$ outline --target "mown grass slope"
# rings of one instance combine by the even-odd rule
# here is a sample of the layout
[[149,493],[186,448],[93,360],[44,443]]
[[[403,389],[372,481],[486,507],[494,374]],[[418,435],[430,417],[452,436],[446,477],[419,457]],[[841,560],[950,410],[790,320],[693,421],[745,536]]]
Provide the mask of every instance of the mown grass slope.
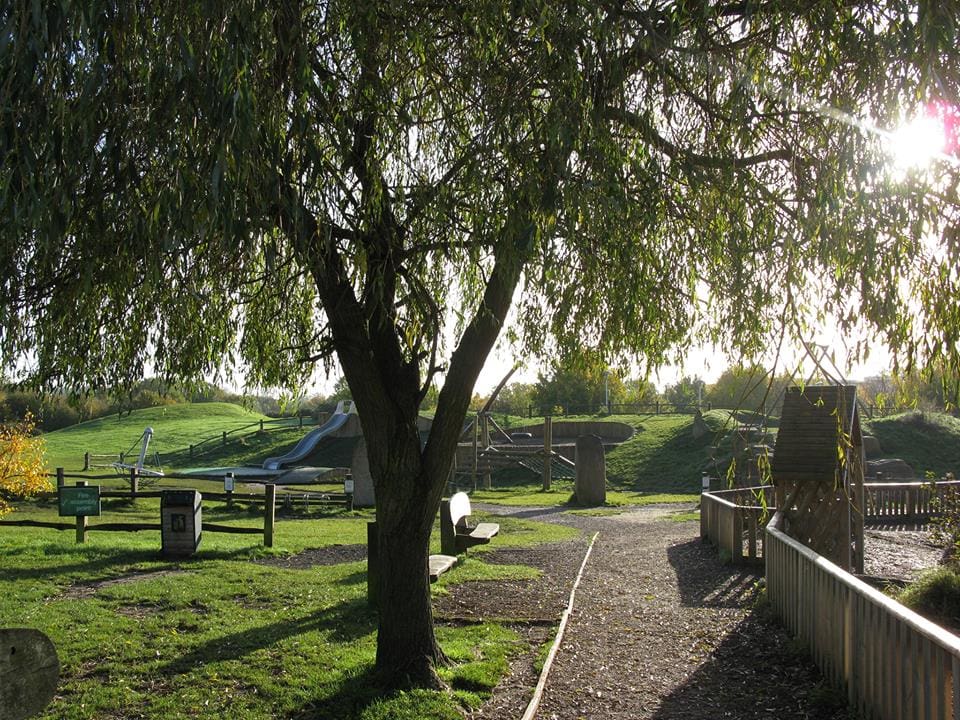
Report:
[[[260,419],[272,424],[267,427],[276,427],[268,417],[233,404],[213,402],[209,403],[187,403],[136,410],[122,418],[115,415],[100,418],[46,434],[46,460],[49,468],[63,467],[73,472],[82,468],[84,453],[117,455],[122,452],[132,452],[135,460],[142,432],[149,426],[155,430],[149,452],[158,452],[165,467],[183,468],[199,462],[188,458],[187,448],[204,440],[246,427],[252,433],[257,430]],[[258,436],[244,434],[243,442],[231,437],[226,448],[215,442],[208,445],[214,452],[203,454],[203,463],[213,456],[219,462],[227,458],[257,455],[295,442],[306,431],[295,426],[296,420],[292,428],[272,431]]]
[[945,414],[913,411],[885,418],[871,420],[863,423],[864,432],[875,436],[880,443],[883,458],[900,458],[909,464],[921,479],[928,471],[939,477],[948,472],[960,474],[960,419]]
[[694,493],[700,491],[702,474],[710,465],[709,448],[719,442],[725,429],[726,412],[713,411],[705,414],[706,431],[698,437],[694,431],[694,418],[690,415],[623,416],[614,419],[634,425],[637,434],[607,454],[607,473],[610,484],[617,489],[656,493]]

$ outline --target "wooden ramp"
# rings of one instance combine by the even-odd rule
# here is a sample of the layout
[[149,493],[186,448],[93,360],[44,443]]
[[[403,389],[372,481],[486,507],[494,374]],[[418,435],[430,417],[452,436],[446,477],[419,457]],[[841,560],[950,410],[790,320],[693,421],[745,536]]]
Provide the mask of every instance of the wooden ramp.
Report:
[[778,506],[785,511],[787,533],[846,570],[862,573],[863,521],[863,445],[856,399],[856,386],[797,386],[786,391],[778,435],[771,466]]

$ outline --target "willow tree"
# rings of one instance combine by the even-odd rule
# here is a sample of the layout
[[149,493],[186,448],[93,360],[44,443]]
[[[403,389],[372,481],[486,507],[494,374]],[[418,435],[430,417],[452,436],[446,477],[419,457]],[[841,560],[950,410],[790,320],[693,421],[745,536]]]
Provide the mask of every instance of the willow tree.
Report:
[[[335,353],[359,409],[374,479],[383,568],[377,664],[388,680],[433,684],[443,655],[433,633],[427,574],[428,539],[476,377],[515,305],[509,331],[527,352],[551,353],[586,347],[607,357],[638,356],[652,366],[704,337],[754,354],[782,329],[794,336],[822,315],[847,326],[861,320],[909,358],[955,350],[960,314],[955,241],[936,251],[926,237],[956,232],[954,167],[941,163],[938,174],[889,174],[882,138],[866,126],[893,124],[908,101],[956,101],[957,57],[953,11],[934,2],[591,2],[546,0],[237,2],[114,3],[97,0],[39,3],[15,0],[0,8],[0,339],[6,368],[37,385],[76,387],[131,384],[149,367],[168,378],[200,378],[225,367],[240,367],[251,385],[294,385]],[[424,447],[417,432],[417,409],[431,383],[442,380],[434,423]]]

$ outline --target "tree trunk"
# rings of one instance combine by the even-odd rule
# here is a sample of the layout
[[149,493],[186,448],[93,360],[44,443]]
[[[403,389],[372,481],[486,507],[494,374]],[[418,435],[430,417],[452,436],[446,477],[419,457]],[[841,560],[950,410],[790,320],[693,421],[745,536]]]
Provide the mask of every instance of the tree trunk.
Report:
[[437,642],[434,631],[429,578],[429,542],[443,487],[443,481],[434,482],[424,469],[415,413],[403,423],[404,431],[383,433],[383,424],[371,429],[372,442],[368,442],[368,456],[376,491],[379,568],[379,619],[376,670],[381,682],[388,687],[443,687],[434,667],[447,661]]
[[[434,668],[445,663],[446,659],[436,640],[434,631],[428,566],[429,540],[434,518],[413,508],[396,516],[388,508],[398,509],[395,505],[386,504],[378,509],[378,518],[380,577],[379,616],[376,669],[381,681],[389,687],[426,687],[439,688],[443,686]],[[378,489],[378,507],[381,501]]]

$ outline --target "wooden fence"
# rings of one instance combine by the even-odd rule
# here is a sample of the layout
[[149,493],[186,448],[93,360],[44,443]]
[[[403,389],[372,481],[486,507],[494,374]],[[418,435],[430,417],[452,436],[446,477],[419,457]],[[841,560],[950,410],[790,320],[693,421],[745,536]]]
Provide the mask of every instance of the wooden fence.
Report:
[[[754,487],[705,492],[701,496],[701,538],[708,540],[733,563],[760,563],[764,557],[764,540],[762,524],[776,509],[771,488]],[[878,483],[864,483],[866,503],[865,523],[872,526],[928,521],[935,516],[942,501],[949,493],[960,493],[960,480],[942,480],[936,482]],[[765,502],[760,503],[761,491]]]
[[[763,525],[772,509],[773,498],[771,488],[757,487],[705,492],[701,496],[700,522],[702,538],[708,540],[717,547],[720,553],[734,563],[761,563],[763,558]],[[765,508],[761,498],[771,505]]]
[[[276,503],[278,499],[289,509],[296,505],[340,505],[352,510],[352,493],[283,492],[278,494],[275,485],[267,483],[264,487],[264,493],[214,492],[202,492],[202,499],[226,502],[228,506],[235,502],[263,503],[263,525],[258,527],[226,525],[202,521],[202,532],[238,534],[262,534],[265,547],[273,547]],[[74,522],[58,522],[27,520],[0,520],[0,526],[38,527],[60,530],[75,530],[77,543],[85,542],[87,533],[93,531],[130,532],[162,530],[158,512],[158,522],[100,522],[89,525],[88,516],[77,517]],[[139,491],[134,470],[129,490],[101,490],[98,497],[110,499],[159,499],[163,497],[163,490]],[[85,486],[89,480],[117,480],[117,475],[84,476],[67,474],[59,467],[55,475],[58,486],[65,486],[67,478],[76,480],[76,486]],[[164,479],[183,479],[198,480],[196,476],[167,475]],[[57,493],[43,493],[37,499],[57,499]],[[208,479],[222,480],[222,476]]]
[[960,710],[960,638],[915,614],[780,531],[781,515],[775,514],[766,531],[765,548],[767,594],[774,609],[784,624],[807,648],[825,676],[836,685],[846,689],[849,705],[867,717],[903,720],[956,719]]
[[960,492],[960,480],[939,480],[934,483],[928,482],[868,483],[864,484],[867,506],[864,520],[868,523],[886,523],[908,521],[927,521],[936,514],[945,497],[953,493]]

